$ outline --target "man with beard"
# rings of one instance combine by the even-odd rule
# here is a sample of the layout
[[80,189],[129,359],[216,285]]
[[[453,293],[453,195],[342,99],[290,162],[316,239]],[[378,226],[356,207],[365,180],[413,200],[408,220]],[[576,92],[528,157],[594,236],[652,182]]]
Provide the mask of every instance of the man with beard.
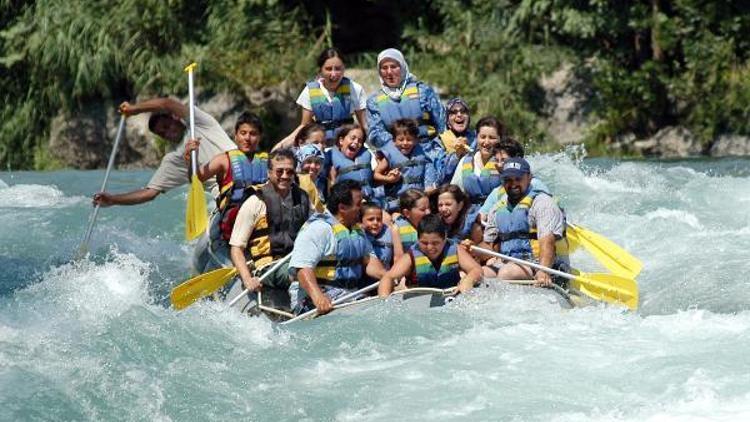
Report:
[[[502,254],[536,263],[566,272],[569,268],[567,241],[565,234],[565,215],[549,193],[531,184],[532,176],[530,166],[526,160],[516,156],[505,161],[501,175],[505,192],[489,215],[481,247],[498,251]],[[537,286],[549,286],[553,281],[551,275],[527,266],[491,258],[486,264],[484,271],[485,277],[496,277],[503,280],[534,279]]]

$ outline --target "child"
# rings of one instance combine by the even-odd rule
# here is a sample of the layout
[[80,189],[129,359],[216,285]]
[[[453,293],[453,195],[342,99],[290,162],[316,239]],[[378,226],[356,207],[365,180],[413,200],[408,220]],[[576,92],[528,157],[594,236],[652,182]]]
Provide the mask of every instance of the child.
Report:
[[343,180],[355,180],[359,182],[362,188],[363,199],[368,200],[372,199],[373,193],[372,183],[373,177],[372,164],[371,166],[372,157],[371,153],[364,147],[364,131],[359,125],[353,124],[345,124],[340,127],[336,136],[336,146],[329,151],[330,156],[329,160],[330,164],[329,177],[331,185]]
[[393,141],[383,146],[379,153],[378,163],[373,176],[375,182],[384,184],[386,207],[387,212],[392,212],[398,209],[398,197],[408,189],[414,188],[428,193],[436,188],[438,176],[434,163],[429,159],[418,142],[419,129],[415,120],[411,119],[400,119],[395,121],[391,128]]
[[[392,267],[380,280],[378,292],[381,297],[385,297],[392,292],[395,280],[406,277],[406,287],[425,287],[445,289],[457,286],[458,291],[464,293],[470,290],[482,279],[482,268],[465,249],[458,247],[457,241],[446,239],[446,228],[439,216],[435,215],[426,215],[419,224],[419,241],[410,248]],[[460,271],[466,272],[465,276],[461,278]]]
[[302,146],[308,144],[314,144],[322,151],[324,151],[326,147],[325,129],[322,125],[312,122],[301,127],[291,142],[287,139],[281,141],[272,148],[272,151],[284,148],[291,148],[295,153]]
[[[430,206],[429,197],[422,191],[415,189],[408,189],[399,196],[399,207],[401,214],[394,214],[392,230],[394,239],[396,238],[400,239],[401,246],[402,251],[407,251],[413,244],[417,242],[417,232],[415,228],[418,226],[424,216],[430,214]],[[394,261],[400,259],[400,254],[395,254]]]
[[381,262],[385,269],[389,269],[392,265],[395,256],[399,257],[403,254],[403,250],[398,232],[393,230],[387,225],[383,223],[383,211],[381,206],[373,202],[366,202],[362,207],[362,218],[361,227],[364,229],[366,237],[372,245],[374,253]]
[[325,211],[325,204],[323,194],[325,186],[321,185],[319,176],[324,160],[324,155],[315,145],[309,144],[301,147],[297,153],[299,186],[307,193],[315,212],[320,213]]

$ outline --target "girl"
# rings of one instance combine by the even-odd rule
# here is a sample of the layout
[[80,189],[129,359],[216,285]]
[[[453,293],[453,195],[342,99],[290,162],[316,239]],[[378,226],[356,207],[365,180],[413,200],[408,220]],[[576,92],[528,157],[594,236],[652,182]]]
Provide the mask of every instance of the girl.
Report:
[[297,153],[299,186],[308,194],[312,207],[316,212],[320,213],[325,211],[325,204],[323,194],[324,186],[320,186],[319,180],[321,180],[319,176],[324,162],[324,155],[315,145],[310,144],[302,146]]
[[438,189],[436,199],[436,204],[437,213],[447,228],[447,234],[448,238],[459,242],[470,238],[478,244],[481,240],[481,230],[478,234],[475,239],[472,235],[472,229],[475,223],[467,218],[467,213],[469,206],[467,198],[463,192],[455,185],[443,185]]
[[329,178],[332,184],[342,180],[355,180],[359,182],[362,188],[362,192],[363,198],[367,200],[372,199],[373,193],[372,183],[373,177],[372,164],[371,166],[372,157],[371,153],[364,147],[364,132],[362,128],[355,124],[348,124],[341,127],[336,136],[336,146],[329,151],[330,157],[328,161],[330,162]]
[[[378,289],[379,296],[384,297],[392,292],[395,280],[406,277],[406,287],[426,287],[444,289],[456,286],[459,292],[464,293],[470,290],[482,279],[482,268],[464,248],[458,247],[458,242],[446,238],[446,227],[437,215],[428,215],[423,218],[419,225],[419,239],[393,266],[380,281]],[[466,274],[463,278],[459,275],[461,270]]]
[[379,152],[378,163],[373,176],[376,183],[382,183],[384,186],[386,211],[392,212],[398,209],[398,197],[408,189],[412,188],[424,191],[428,193],[436,188],[437,180],[437,171],[432,162],[425,154],[420,145],[417,145],[419,132],[416,121],[412,119],[400,119],[395,121],[391,129],[394,141],[385,145]]
[[[430,205],[428,196],[422,191],[415,189],[407,189],[399,198],[399,206],[401,214],[394,214],[392,230],[394,239],[399,238],[402,247],[402,251],[406,251],[410,247],[417,241],[417,232],[415,228],[418,226],[424,216],[430,214]],[[399,256],[397,255],[394,260],[398,260]]]

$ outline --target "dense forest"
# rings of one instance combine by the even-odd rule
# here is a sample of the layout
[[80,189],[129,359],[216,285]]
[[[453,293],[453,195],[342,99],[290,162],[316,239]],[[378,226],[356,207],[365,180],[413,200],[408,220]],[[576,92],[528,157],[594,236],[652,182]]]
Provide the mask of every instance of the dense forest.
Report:
[[355,1],[229,0],[123,0],[115,2],[99,0],[0,0],[0,166],[11,168],[49,168],[46,152],[51,120],[61,112],[72,116],[91,102],[106,99],[112,103],[147,95],[186,95],[184,64],[198,60],[202,90],[243,92],[288,81],[296,92],[315,70],[314,58],[323,47],[334,44],[347,54],[349,67],[373,68],[377,51],[392,46],[403,50],[415,74],[442,89],[443,97],[461,94],[479,115],[491,113],[503,119],[520,138],[538,140],[541,147],[549,136],[538,123],[545,115],[540,78],[567,63],[588,87],[586,108],[597,120],[582,140],[593,152],[607,153],[607,147],[628,133],[637,138],[649,137],[665,126],[678,125],[687,128],[706,146],[723,134],[750,135],[750,3],[691,0],[662,1],[568,0],[500,0],[496,1],[440,0],[409,2],[390,0]]

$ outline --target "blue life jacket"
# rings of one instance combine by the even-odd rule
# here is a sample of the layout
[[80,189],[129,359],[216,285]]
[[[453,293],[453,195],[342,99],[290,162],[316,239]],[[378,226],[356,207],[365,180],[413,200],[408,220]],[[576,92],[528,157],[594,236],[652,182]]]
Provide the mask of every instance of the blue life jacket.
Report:
[[255,186],[263,184],[268,181],[268,153],[255,153],[252,160],[248,159],[245,153],[239,150],[231,150],[226,153],[230,164],[229,169],[221,183],[219,196],[217,198],[217,207],[221,212],[231,204],[236,205],[241,204],[247,196],[245,189]]
[[408,251],[411,246],[417,243],[418,238],[416,229],[412,225],[408,219],[401,215],[399,215],[394,219],[394,223],[397,226],[403,250]]
[[[497,241],[500,242],[500,253],[525,260],[533,259],[538,261],[540,251],[536,228],[529,227],[528,214],[535,198],[540,194],[549,194],[530,185],[525,196],[514,206],[509,203],[507,193],[503,194],[495,209],[495,221],[498,231]],[[556,263],[568,257],[568,243],[563,231],[563,236],[555,242]]]
[[399,101],[395,101],[385,94],[381,92],[375,99],[381,118],[386,127],[390,127],[396,120],[407,118],[417,120],[419,129],[419,136],[420,142],[430,140],[437,135],[436,124],[432,122],[430,113],[422,110],[420,99],[421,95],[419,88],[420,83],[413,81],[409,81],[406,85]]
[[437,270],[430,260],[419,248],[418,244],[414,245],[408,250],[413,259],[414,269],[411,275],[411,281],[419,287],[427,287],[445,289],[456,286],[460,280],[457,245],[455,241],[448,239],[441,254],[442,258]]
[[469,196],[470,202],[481,206],[493,190],[502,184],[502,180],[498,171],[495,165],[496,161],[494,158],[490,159],[481,170],[478,177],[474,171],[474,153],[463,157],[461,161],[462,180],[465,193]]
[[357,154],[354,160],[347,158],[338,148],[332,148],[330,152],[331,166],[336,169],[336,178],[335,183],[345,180],[355,180],[361,184],[363,197],[370,199],[373,195],[373,190],[372,186],[373,174],[371,161],[372,155],[366,148],[362,147]]
[[393,250],[393,244],[392,233],[389,227],[384,224],[381,229],[380,233],[376,236],[371,235],[369,232],[365,232],[367,238],[372,245],[374,253],[382,263],[385,269],[390,269],[393,263],[393,259],[394,255]]
[[468,210],[463,219],[461,223],[461,227],[455,233],[451,233],[451,230],[449,230],[449,239],[459,242],[465,239],[470,239],[472,230],[473,224],[476,219],[477,213],[471,214],[471,210]]
[[336,250],[335,255],[326,256],[318,264],[314,272],[319,283],[347,289],[362,288],[367,281],[363,276],[362,259],[368,256],[368,242],[363,231],[357,223],[350,231],[329,213],[316,213],[309,218],[306,224],[319,220],[324,221],[332,227],[336,243]]
[[408,189],[413,188],[424,191],[425,185],[426,166],[431,164],[420,145],[416,145],[408,157],[401,153],[392,141],[379,150],[385,157],[389,164],[389,169],[399,169],[401,173],[401,178],[396,183],[384,185],[387,212],[392,212],[398,209],[398,196]]
[[313,114],[316,122],[324,127],[326,131],[326,140],[331,140],[335,139],[335,130],[344,124],[353,122],[351,115],[351,84],[349,78],[343,77],[330,102],[324,92],[326,88],[321,86],[318,80],[309,81],[307,84]]

